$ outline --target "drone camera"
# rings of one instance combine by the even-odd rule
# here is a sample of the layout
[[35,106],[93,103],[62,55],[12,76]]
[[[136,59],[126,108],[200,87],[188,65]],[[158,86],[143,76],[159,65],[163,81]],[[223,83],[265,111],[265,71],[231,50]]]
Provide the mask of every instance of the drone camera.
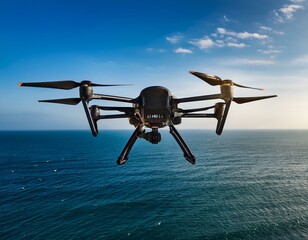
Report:
[[158,144],[161,140],[161,135],[158,131],[157,129],[152,129],[152,132],[145,133],[144,135],[144,139],[152,143],[153,144]]

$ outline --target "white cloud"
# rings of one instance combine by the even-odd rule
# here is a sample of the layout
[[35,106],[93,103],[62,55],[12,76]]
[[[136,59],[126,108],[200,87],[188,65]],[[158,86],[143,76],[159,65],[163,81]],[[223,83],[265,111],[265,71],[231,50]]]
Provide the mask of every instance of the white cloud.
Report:
[[303,9],[305,7],[298,5],[285,5],[284,7],[279,10],[284,14],[287,19],[291,19],[296,11],[299,9]]
[[183,48],[179,47],[181,48],[177,48],[175,51],[175,53],[188,54],[194,53],[191,51],[191,50]]
[[217,28],[217,32],[222,35],[230,36],[235,37],[241,39],[259,39],[264,40],[262,39],[267,39],[270,38],[266,35],[257,33],[250,33],[246,31],[242,32],[227,31],[225,28]]
[[265,54],[277,54],[282,52],[279,50],[272,49],[266,50],[258,49],[258,52]]
[[207,49],[208,49],[215,46],[215,42],[214,44],[213,40],[206,36],[205,38],[192,40],[193,41],[189,41],[189,43],[196,46],[202,50]]
[[223,17],[223,21],[226,22],[226,23],[231,21],[228,17],[224,15]]
[[167,51],[165,49],[161,48],[156,48],[158,49],[154,48],[146,48],[145,50],[150,53],[164,53]]
[[226,45],[224,41],[222,40],[216,40],[215,42],[215,46],[220,47],[224,47]]
[[271,65],[275,63],[276,62],[272,60],[262,59],[240,59],[239,62],[240,63],[248,65]]
[[[293,19],[295,13],[299,10],[305,8],[301,5],[297,4],[288,4],[290,5],[285,5],[281,8],[277,10],[274,10],[273,12],[276,19],[276,21],[284,23],[283,22],[289,21]],[[294,3],[300,3],[304,1],[296,0],[291,1]]]
[[263,66],[276,64],[274,60],[264,59],[255,59],[239,58],[237,59],[229,59],[225,61],[225,64],[228,65],[246,65]]
[[242,43],[232,43],[231,42],[227,43],[228,48],[229,47],[242,48],[243,48],[247,46],[246,44]]
[[217,32],[220,34],[224,35],[228,33],[227,32],[225,28],[217,28]]
[[251,40],[251,38],[260,39],[267,39],[268,37],[267,35],[263,35],[258,33],[249,33],[245,31],[246,32],[241,32],[237,34],[237,37],[241,39],[246,39],[250,38]]
[[284,35],[285,33],[281,31],[274,31],[272,32],[278,35]]
[[284,35],[284,32],[280,31],[277,31],[270,27],[265,26],[261,26],[260,29],[260,31],[265,32],[271,32],[278,35]]
[[213,47],[217,47],[221,48],[224,47],[239,48],[243,48],[249,46],[244,43],[238,43],[237,39],[236,39],[229,37],[223,40],[219,39],[214,41],[210,38],[207,36],[201,39],[196,39],[189,42],[191,44],[195,46],[196,46],[202,50],[208,49]]
[[182,35],[172,35],[174,36],[166,37],[166,40],[172,44],[175,44],[181,41],[183,37]]
[[260,30],[267,31],[272,31],[272,28],[270,27],[262,26],[261,25]]
[[296,3],[301,3],[305,1],[306,0],[290,0],[291,2]]
[[300,56],[293,61],[294,64],[299,65],[307,65],[308,63],[308,55],[302,55],[304,56]]

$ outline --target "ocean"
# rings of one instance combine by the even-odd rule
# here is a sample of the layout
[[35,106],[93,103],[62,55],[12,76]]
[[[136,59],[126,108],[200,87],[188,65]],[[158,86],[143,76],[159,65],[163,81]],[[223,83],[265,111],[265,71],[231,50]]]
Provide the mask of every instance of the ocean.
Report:
[[192,165],[185,160],[179,147],[168,131],[161,131],[162,141],[156,146],[139,138],[131,152],[127,163],[121,166],[116,165],[117,159],[133,130],[101,130],[97,138],[92,137],[90,131],[0,131],[0,239],[10,240],[27,239],[35,240],[48,239],[189,239],[308,239],[308,131],[294,130],[275,131],[269,130],[225,130],[222,136],[216,136],[212,130],[179,130],[197,159],[196,165]]

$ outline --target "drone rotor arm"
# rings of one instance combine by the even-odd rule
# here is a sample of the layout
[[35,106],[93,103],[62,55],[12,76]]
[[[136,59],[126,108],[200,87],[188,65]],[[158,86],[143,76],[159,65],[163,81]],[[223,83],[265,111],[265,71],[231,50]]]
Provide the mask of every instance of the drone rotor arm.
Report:
[[174,98],[173,100],[177,103],[183,103],[188,102],[201,101],[210,100],[219,99],[221,98],[221,94],[215,94],[211,95],[204,95],[191,97],[183,98]]
[[177,112],[185,114],[194,112],[205,111],[210,109],[215,108],[215,106],[211,106],[209,107],[200,108],[190,109],[179,109],[179,111]]
[[135,103],[136,101],[135,99],[126,97],[118,96],[109,95],[99,94],[93,94],[93,95],[92,99],[103,100],[107,100],[120,102]]
[[203,113],[191,113],[187,114],[182,114],[184,115],[180,117],[187,118],[215,118],[215,115],[210,113],[211,114]]
[[102,115],[98,118],[101,119],[116,119],[127,118],[130,116],[127,114],[114,114],[110,115]]
[[127,113],[133,113],[135,108],[131,107],[125,107],[109,106],[99,106],[97,107],[101,110],[112,111],[117,111]]

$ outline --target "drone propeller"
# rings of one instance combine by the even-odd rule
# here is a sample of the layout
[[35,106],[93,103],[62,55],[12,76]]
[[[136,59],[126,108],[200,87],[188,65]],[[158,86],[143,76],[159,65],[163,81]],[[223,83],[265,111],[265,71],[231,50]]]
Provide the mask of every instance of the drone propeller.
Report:
[[220,77],[213,75],[203,73],[194,71],[189,71],[191,74],[198,77],[209,84],[213,86],[221,85],[222,87],[223,85],[230,86],[235,86],[243,88],[253,89],[258,90],[263,90],[263,89],[251,87],[246,86],[242,85],[236,83],[231,80],[222,80]]
[[73,105],[77,105],[81,100],[81,98],[67,98],[65,99],[59,99],[43,100],[39,100],[39,102],[55,103],[64,104]]
[[84,80],[80,82],[76,82],[71,80],[63,80],[65,81],[43,82],[31,82],[25,83],[21,82],[17,85],[21,86],[32,87],[51,88],[69,90],[74,88],[79,87],[80,98],[53,99],[49,100],[41,100],[38,102],[56,103],[61,104],[76,105],[81,102],[82,102],[93,136],[97,136],[98,133],[97,122],[99,118],[99,109],[96,107],[89,108],[88,103],[93,99],[99,99],[104,97],[110,99],[121,101],[133,101],[130,99],[122,98],[114,96],[101,95],[93,94],[93,87],[98,86],[102,87],[117,86],[127,86],[127,84],[101,84],[93,83],[88,80]]
[[233,101],[239,104],[247,103],[249,102],[261,100],[269,98],[277,97],[277,95],[269,95],[271,96],[267,96],[253,97],[237,97],[233,98]]
[[249,102],[261,100],[274,97],[277,97],[277,95],[272,95],[270,96],[250,97],[246,97],[230,98],[225,100],[225,103],[217,103],[215,106],[215,114],[214,114],[218,121],[217,124],[216,131],[217,135],[221,135],[221,134],[223,130],[228,113],[232,101],[233,101],[239,104],[247,103]]
[[222,80],[220,77],[213,75],[203,73],[194,71],[188,71],[193,75],[198,77],[207,83],[213,86],[219,85],[221,89],[221,97],[226,103],[219,103],[215,105],[215,112],[214,116],[218,119],[216,130],[216,132],[219,136],[222,133],[228,113],[230,106],[233,101],[239,104],[247,103],[249,102],[261,100],[269,98],[276,97],[277,95],[264,96],[256,97],[233,97],[233,86],[244,88],[259,90],[263,90],[263,89],[245,86],[236,83],[231,80],[225,79],[227,80]]
[[62,81],[44,82],[31,82],[25,83],[21,82],[17,85],[22,86],[32,87],[51,88],[69,90],[78,87],[79,87],[83,85],[90,86],[99,86],[103,87],[116,86],[125,86],[125,84],[100,84],[92,83],[92,82],[88,80],[84,80],[79,83],[71,80],[66,80]]

